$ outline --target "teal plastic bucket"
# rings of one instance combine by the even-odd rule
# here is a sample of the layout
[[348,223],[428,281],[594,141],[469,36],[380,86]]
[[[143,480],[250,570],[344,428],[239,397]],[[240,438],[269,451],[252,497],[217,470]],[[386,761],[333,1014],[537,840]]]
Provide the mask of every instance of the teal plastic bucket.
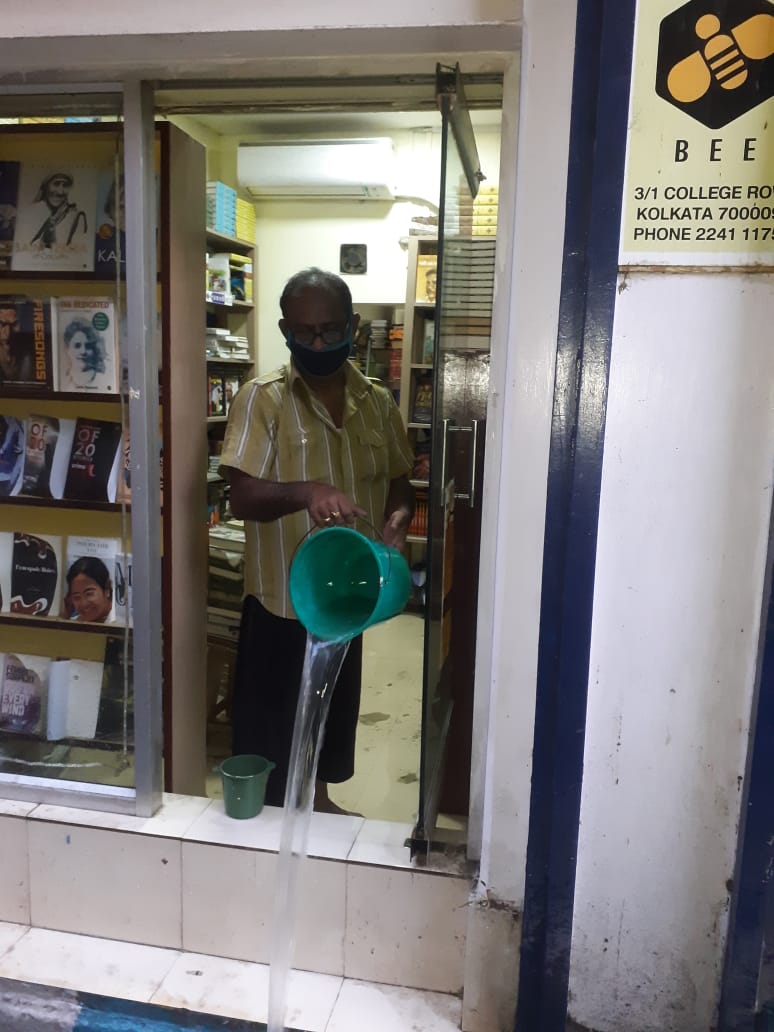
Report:
[[291,601],[299,620],[309,633],[323,641],[340,642],[350,640],[370,626],[393,617],[403,610],[411,592],[411,575],[408,565],[400,552],[380,541],[371,540],[351,527],[332,527],[316,532],[304,540],[291,563],[289,585]]

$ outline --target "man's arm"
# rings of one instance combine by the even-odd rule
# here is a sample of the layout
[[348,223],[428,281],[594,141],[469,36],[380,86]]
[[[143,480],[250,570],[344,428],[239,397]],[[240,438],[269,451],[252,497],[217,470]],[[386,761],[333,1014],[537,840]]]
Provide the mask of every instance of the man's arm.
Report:
[[363,516],[367,513],[347,495],[330,484],[317,481],[278,482],[253,477],[233,467],[222,467],[230,483],[230,502],[232,511],[238,519],[249,519],[261,522],[270,522],[292,513],[306,509],[315,524],[319,527],[353,524],[356,516]]
[[404,548],[408,528],[414,512],[415,500],[414,490],[409,481],[408,476],[404,475],[391,480],[385,510],[385,522],[382,534],[385,543],[400,550]]

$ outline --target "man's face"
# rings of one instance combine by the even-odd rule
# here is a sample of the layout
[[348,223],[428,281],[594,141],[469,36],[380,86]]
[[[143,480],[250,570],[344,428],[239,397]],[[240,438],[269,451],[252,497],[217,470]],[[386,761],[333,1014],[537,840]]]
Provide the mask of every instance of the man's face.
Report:
[[315,351],[321,351],[344,340],[347,330],[348,314],[337,297],[328,291],[317,288],[308,288],[287,303],[287,317],[279,322],[283,333],[289,331],[300,344]]
[[5,375],[12,375],[15,370],[15,357],[12,351],[12,340],[18,329],[18,318],[15,309],[9,308],[0,308],[0,368]]

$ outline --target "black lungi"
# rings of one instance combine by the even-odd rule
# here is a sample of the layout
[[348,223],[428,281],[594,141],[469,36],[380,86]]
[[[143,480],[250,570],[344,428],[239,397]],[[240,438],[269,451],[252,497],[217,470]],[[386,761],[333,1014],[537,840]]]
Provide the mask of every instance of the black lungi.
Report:
[[[278,617],[271,613],[253,596],[247,594],[243,603],[233,689],[232,712],[232,748],[234,754],[258,754],[277,764],[268,779],[265,800],[268,805],[283,806],[293,731],[306,645],[306,631],[299,621]],[[362,654],[362,635],[351,641],[333,692],[319,762],[317,777],[324,782],[339,783],[352,778],[354,771],[355,743],[360,701]]]

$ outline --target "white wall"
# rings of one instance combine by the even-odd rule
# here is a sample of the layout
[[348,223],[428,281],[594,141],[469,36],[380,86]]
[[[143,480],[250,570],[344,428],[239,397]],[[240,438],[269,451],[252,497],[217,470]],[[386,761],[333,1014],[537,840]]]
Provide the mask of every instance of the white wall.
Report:
[[[351,289],[354,303],[402,306],[405,300],[407,265],[406,240],[412,215],[431,215],[432,208],[408,201],[349,201],[322,199],[262,201],[256,204],[257,269],[254,274],[258,306],[258,372],[266,372],[287,361],[287,350],[276,325],[279,318],[278,300],[286,280],[298,270],[314,265],[334,272],[338,272],[340,244],[365,243],[368,249],[366,275],[344,276]],[[425,198],[438,205],[440,165],[440,131],[422,130],[389,133],[395,144],[397,194]],[[499,172],[499,130],[477,129],[477,143],[482,166],[489,182],[497,183]],[[429,120],[439,121],[440,116],[429,116]]]
[[642,273],[622,279],[616,310],[602,484],[572,965],[572,1015],[600,1032],[706,1032],[714,1024],[734,858],[756,657],[774,460],[774,352],[771,347],[774,277],[767,275]]

